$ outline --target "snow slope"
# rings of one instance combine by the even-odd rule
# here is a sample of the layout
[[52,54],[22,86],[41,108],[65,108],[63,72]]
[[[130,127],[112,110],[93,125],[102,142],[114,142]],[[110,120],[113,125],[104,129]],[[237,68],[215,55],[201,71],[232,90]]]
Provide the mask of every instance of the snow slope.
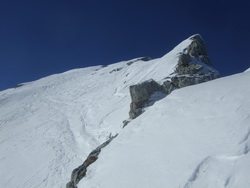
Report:
[[[131,100],[129,94],[129,86],[149,79],[153,79],[159,82],[173,72],[178,60],[178,54],[192,42],[188,39],[181,43],[170,52],[161,58],[148,61],[137,59],[121,62],[107,66],[98,66],[73,70],[60,74],[54,75],[32,82],[27,83],[20,87],[7,90],[0,92],[0,187],[11,188],[65,187],[66,183],[69,182],[72,170],[81,164],[89,153],[99,145],[108,139],[109,135],[120,134],[112,143],[103,150],[98,160],[90,168],[86,177],[80,183],[79,187],[123,188],[146,187],[204,187],[199,182],[214,183],[211,187],[218,187],[222,184],[229,187],[243,184],[249,188],[249,181],[246,176],[250,171],[246,168],[249,163],[248,145],[250,132],[249,123],[249,90],[246,86],[250,78],[250,71],[241,74],[207,83],[178,90],[150,107],[139,117],[128,124],[126,128],[122,130],[122,121],[127,119]],[[214,177],[216,181],[212,181]]]
[[250,71],[247,72],[201,84],[180,89],[175,91],[165,98],[157,102],[143,114],[129,124],[110,145],[105,148],[100,155],[98,160],[88,170],[87,177],[80,182],[79,188],[89,187],[114,188],[137,188],[141,187],[146,188],[159,188],[166,187],[177,188],[181,187],[186,188],[220,188],[224,187],[237,188],[246,188],[250,187],[250,180],[249,176],[250,172],[250,136],[250,89],[249,85],[250,79]]
[[173,72],[178,60],[178,53],[188,46],[192,41],[188,39],[181,43],[170,52],[161,58],[149,61],[143,61],[139,59],[134,59],[129,61],[125,61],[110,65],[106,67],[99,66],[73,70],[60,74],[50,76],[36,81],[23,84],[21,87],[10,89],[0,92],[0,187],[10,188],[15,187],[65,187],[65,184],[69,181],[72,170],[81,164],[88,154],[101,143],[107,140],[110,134],[113,135],[122,130],[122,121],[128,118],[130,99],[128,87],[133,84],[152,78],[159,81]]

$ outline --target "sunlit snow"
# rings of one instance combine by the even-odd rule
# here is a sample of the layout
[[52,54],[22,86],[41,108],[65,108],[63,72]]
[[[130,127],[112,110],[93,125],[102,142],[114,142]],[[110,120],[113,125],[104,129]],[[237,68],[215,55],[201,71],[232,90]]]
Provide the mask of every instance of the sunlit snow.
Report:
[[169,53],[161,58],[148,61],[134,60],[121,62],[107,66],[98,66],[73,70],[60,74],[54,75],[32,82],[26,83],[20,87],[6,90],[0,92],[0,187],[11,188],[64,187],[69,180],[72,170],[82,164],[88,154],[112,135],[119,133],[118,137],[102,151],[97,161],[89,167],[87,175],[79,184],[79,188],[89,187],[110,188],[156,188],[169,187],[173,188],[204,187],[250,187],[249,173],[250,121],[250,90],[248,86],[250,81],[250,71],[210,82],[177,90],[168,96],[158,101],[139,117],[131,122],[123,129],[123,121],[128,119],[129,105],[131,101],[128,86],[150,79],[160,82],[167,76],[173,72],[178,60],[178,54],[191,43],[189,38],[181,43]]

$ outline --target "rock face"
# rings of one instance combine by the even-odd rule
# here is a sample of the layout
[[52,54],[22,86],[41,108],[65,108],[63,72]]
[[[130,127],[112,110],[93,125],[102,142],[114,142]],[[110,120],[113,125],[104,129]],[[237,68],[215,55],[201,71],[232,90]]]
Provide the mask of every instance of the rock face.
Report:
[[210,66],[212,65],[209,58],[206,46],[204,41],[198,33],[190,38],[192,41],[191,43],[186,50],[186,53],[192,57],[194,57],[199,59],[204,63]]
[[103,148],[109,144],[117,135],[110,137],[110,139],[105,142],[90,153],[89,155],[82,165],[81,164],[78,168],[74,169],[71,175],[71,181],[67,183],[66,188],[77,188],[77,185],[81,179],[85,176],[87,171],[87,167],[93,163],[98,159],[98,155],[100,154],[102,148]]
[[174,72],[165,80],[161,86],[156,81],[152,80],[146,81],[145,82],[130,86],[129,88],[132,101],[130,106],[129,118],[134,119],[143,113],[143,109],[149,101],[151,96],[156,92],[162,92],[166,94],[170,94],[173,90],[188,86],[197,84],[212,80],[220,77],[219,73],[213,68],[209,58],[207,50],[204,42],[200,35],[195,35],[190,38],[192,41],[188,47],[183,50],[179,55],[179,59],[176,67]]
[[179,55],[179,59],[174,73],[176,73],[169,80],[163,83],[163,92],[167,93],[168,94],[175,89],[197,84],[218,78],[219,77],[220,77],[219,73],[214,69],[212,67],[205,44],[200,35],[195,35],[189,39],[192,40],[191,44]]
[[190,55],[186,54],[181,54],[179,57],[178,66],[176,68],[175,72],[180,75],[183,75],[188,74],[192,75],[197,73],[203,69],[203,66],[192,61],[192,57]]
[[150,98],[153,93],[160,90],[160,87],[157,82],[153,80],[149,80],[139,84],[130,86],[130,88],[129,88],[132,101],[130,105],[130,110],[129,115],[131,119],[133,119],[140,115],[143,111],[143,108]]
[[215,79],[219,77],[220,76],[214,73],[207,73],[209,74],[195,75],[180,75],[172,77],[171,80],[168,80],[163,83],[162,88],[162,92],[167,93],[165,94],[170,94],[173,90],[184,87],[201,83],[209,81]]
[[212,65],[208,56],[208,53],[204,42],[200,35],[195,35],[189,39],[192,40],[191,44],[180,54],[178,64],[176,68],[175,73],[180,74],[178,75],[189,74],[191,75],[199,73],[201,70],[210,66],[211,67]]

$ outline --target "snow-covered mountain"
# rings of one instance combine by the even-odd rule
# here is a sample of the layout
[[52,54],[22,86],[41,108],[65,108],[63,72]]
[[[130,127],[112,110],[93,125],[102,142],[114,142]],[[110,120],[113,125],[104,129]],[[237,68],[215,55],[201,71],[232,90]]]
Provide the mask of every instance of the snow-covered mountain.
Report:
[[[168,187],[172,188],[207,187],[237,187],[245,188],[250,187],[249,169],[250,161],[249,153],[250,143],[250,88],[248,87],[250,79],[250,71],[200,84],[197,84],[219,77],[217,71],[212,68],[203,45],[195,42],[198,34],[183,41],[170,52],[161,58],[152,60],[144,57],[105,66],[98,66],[73,70],[60,74],[50,76],[36,81],[23,84],[19,87],[0,92],[0,187],[11,188],[64,187],[71,179],[71,172],[84,162],[90,152],[113,136],[119,134],[110,144],[103,148],[96,161],[88,167],[86,176],[78,184],[79,188],[89,187],[110,188],[156,188]],[[144,89],[142,93],[149,95],[146,101],[133,101],[133,97],[130,92],[132,87],[140,88],[141,84],[150,82],[152,79],[160,86],[153,92]],[[130,117],[131,105],[133,110],[140,110],[136,117]],[[129,123],[124,128],[124,120]],[[139,106],[132,104],[140,102]]]

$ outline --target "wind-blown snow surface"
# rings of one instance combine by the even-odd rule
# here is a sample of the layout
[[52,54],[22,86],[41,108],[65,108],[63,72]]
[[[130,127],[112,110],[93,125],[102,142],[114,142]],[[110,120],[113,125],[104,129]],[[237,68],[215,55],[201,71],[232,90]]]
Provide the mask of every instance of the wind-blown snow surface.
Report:
[[183,89],[176,91],[147,109],[146,112],[122,129],[122,121],[128,118],[130,99],[128,87],[133,84],[150,79],[161,82],[166,77],[173,72],[178,60],[177,55],[192,42],[188,38],[166,55],[161,58],[145,62],[137,61],[131,64],[132,61],[125,61],[105,67],[99,66],[69,71],[62,74],[54,75],[29,83],[15,89],[10,89],[0,92],[0,187],[11,188],[64,187],[69,180],[72,170],[82,164],[88,154],[112,134],[120,133],[118,137],[106,148],[102,152],[98,160],[89,168],[87,176],[80,183],[79,187],[127,188],[140,187],[168,187],[191,186],[204,187],[207,183],[211,183],[210,187],[221,187],[220,185],[231,187],[249,187],[248,173],[249,159],[248,148],[250,131],[249,114],[249,90],[250,72]]
[[202,188],[208,187],[213,188],[231,187],[238,188],[246,188],[250,187],[250,180],[249,176],[250,172],[250,136],[250,89],[249,85],[250,79],[250,72],[246,72],[241,74],[219,79],[199,85],[187,87],[182,89],[176,90],[165,98],[157,102],[144,113],[128,125],[112,143],[103,150],[98,159],[88,170],[87,177],[80,182],[79,188],[90,187],[113,188],[136,188],[140,187],[147,188],[159,188],[166,187],[177,188],[182,187],[187,188],[191,187]]

